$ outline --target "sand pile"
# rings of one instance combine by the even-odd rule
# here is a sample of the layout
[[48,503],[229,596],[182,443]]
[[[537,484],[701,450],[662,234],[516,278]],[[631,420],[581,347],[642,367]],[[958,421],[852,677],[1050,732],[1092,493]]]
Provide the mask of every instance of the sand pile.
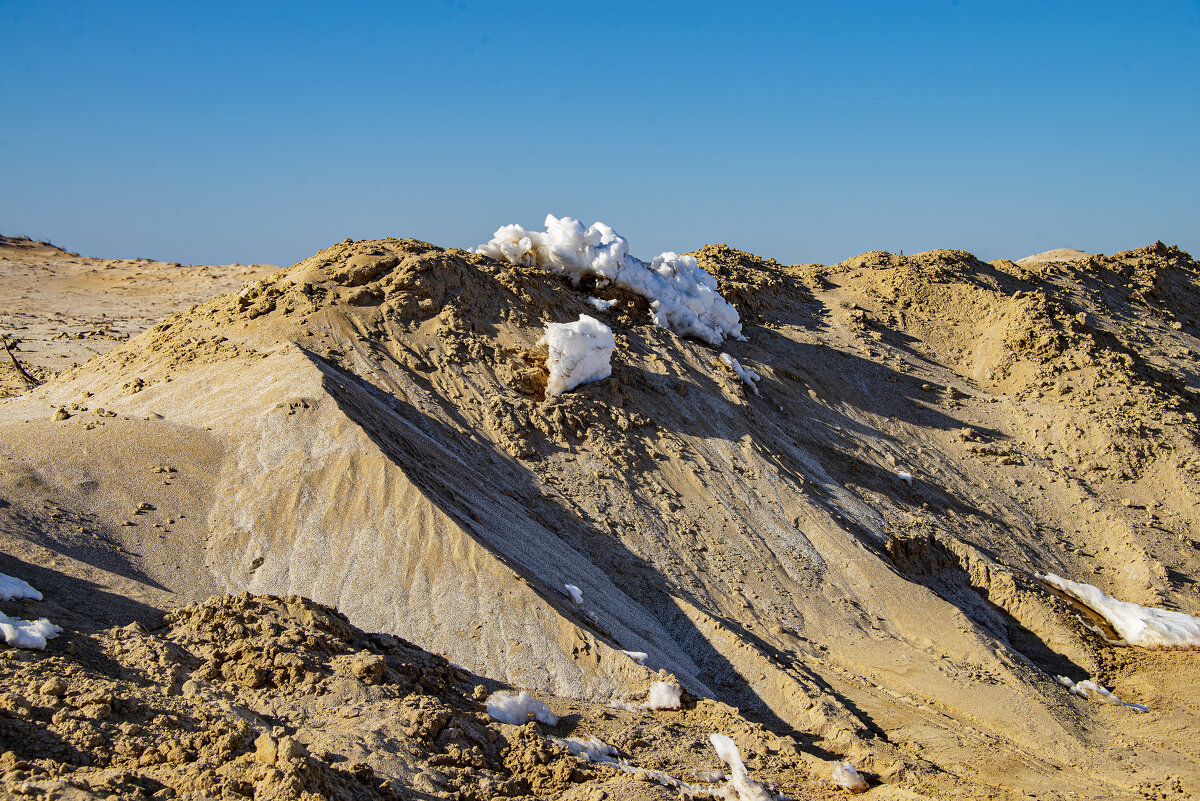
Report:
[[[1196,262],[1165,245],[1064,264],[983,263],[965,252],[867,253],[838,265],[783,265],[719,245],[691,253],[737,312],[746,341],[699,342],[658,323],[649,298],[593,275],[572,276],[407,239],[342,243],[166,321],[36,390],[0,404],[0,527],[13,562],[6,571],[54,586],[65,574],[139,603],[112,622],[223,591],[306,596],[340,609],[357,627],[399,635],[480,676],[554,698],[601,704],[643,698],[653,681],[671,680],[798,744],[805,771],[780,784],[787,793],[814,792],[825,768],[845,759],[870,780],[935,794],[945,791],[1169,797],[1194,789],[1200,752],[1174,734],[1199,712],[1186,687],[1197,678],[1193,655],[1113,648],[1036,579],[1048,573],[1090,583],[1123,600],[1197,614],[1197,477]],[[586,314],[612,328],[611,376],[548,396],[544,324],[574,322]],[[1128,708],[1091,705],[1055,680],[1095,679],[1124,700],[1151,707],[1132,724]]]
[[[553,725],[501,724],[487,714],[484,702],[490,691],[478,678],[396,637],[364,634],[334,611],[299,597],[221,596],[174,611],[148,629],[136,623],[91,633],[70,633],[55,654],[39,658],[19,651],[0,661],[4,692],[0,697],[0,789],[16,796],[75,798],[185,798],[328,799],[596,797],[597,792],[633,799],[677,798],[660,766],[671,767],[692,783],[696,772],[719,773],[717,754],[688,753],[714,726],[734,731],[743,749],[756,754],[757,777],[808,783],[806,765],[793,743],[745,722],[732,710],[710,701],[690,702],[687,709],[665,713],[614,712],[596,704],[555,702],[563,717]],[[573,744],[599,742],[612,757],[591,759],[571,754]],[[643,739],[643,729],[670,722],[674,737]],[[721,780],[696,783],[698,790],[721,791]]]

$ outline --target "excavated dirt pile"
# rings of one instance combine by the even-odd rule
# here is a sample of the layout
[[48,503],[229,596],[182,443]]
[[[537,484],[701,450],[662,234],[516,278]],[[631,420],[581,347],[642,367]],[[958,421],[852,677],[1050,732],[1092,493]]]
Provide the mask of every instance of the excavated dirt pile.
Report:
[[[984,263],[966,252],[867,253],[837,265],[785,265],[716,244],[693,253],[740,314],[744,337],[714,347],[654,325],[647,299],[587,276],[580,281],[414,240],[345,242],[171,317],[0,405],[0,571],[30,580],[47,598],[40,609],[68,630],[43,653],[3,663],[32,673],[15,684],[41,726],[58,714],[28,687],[76,664],[111,682],[134,682],[112,663],[94,668],[62,650],[83,638],[110,654],[134,620],[150,628],[136,646],[184,659],[157,677],[167,715],[209,692],[231,706],[205,702],[238,743],[210,769],[234,793],[408,793],[416,797],[636,797],[720,787],[710,733],[733,734],[754,778],[798,798],[828,794],[836,763],[851,762],[877,797],[1183,798],[1200,790],[1200,750],[1195,743],[1197,652],[1134,649],[1038,577],[1050,574],[1093,585],[1124,601],[1194,615],[1200,612],[1200,373],[1200,264],[1162,243],[1108,257],[1064,250],[1052,258]],[[549,396],[543,324],[575,322],[587,313],[613,328],[612,376]],[[485,718],[473,686],[527,688],[570,722],[511,731]],[[402,638],[449,660],[440,687],[419,689],[435,658],[355,629],[304,601],[204,599],[240,593],[307,598],[340,610],[354,626]],[[461,744],[405,733],[407,704],[436,698]],[[552,738],[597,735],[642,774],[566,756]],[[689,700],[680,712],[637,711],[656,682],[679,683]],[[1074,684],[1092,679],[1148,712],[1068,694],[1058,675]],[[309,753],[296,763],[255,757],[263,732],[280,748],[286,736]],[[386,682],[367,684],[352,669],[356,653],[384,659]],[[163,727],[138,719],[146,748],[172,747]],[[215,746],[180,735],[179,747],[204,765]],[[549,754],[517,764],[504,751],[524,744]],[[121,757],[124,771],[185,791]],[[200,625],[207,609],[237,622]],[[640,781],[658,769],[677,784]]]
[[[647,769],[625,769],[575,756],[554,734],[605,738],[645,762],[673,767],[704,760],[679,756],[713,725],[734,726],[742,743],[770,750],[768,774],[805,777],[795,745],[739,720],[735,712],[708,701],[665,715],[674,733],[672,748],[655,748],[639,734],[655,713],[633,713],[579,705],[565,707],[562,721],[554,726],[501,724],[489,717],[483,704],[488,691],[466,672],[394,636],[364,634],[335,611],[302,598],[245,595],[218,597],[171,612],[150,630],[137,623],[84,635],[68,635],[51,656],[8,652],[0,667],[5,693],[0,694],[0,789],[16,797],[336,799],[594,797],[594,792],[632,798],[674,798]],[[597,725],[579,725],[580,712],[601,719]],[[715,774],[718,761],[713,753],[707,761]]]

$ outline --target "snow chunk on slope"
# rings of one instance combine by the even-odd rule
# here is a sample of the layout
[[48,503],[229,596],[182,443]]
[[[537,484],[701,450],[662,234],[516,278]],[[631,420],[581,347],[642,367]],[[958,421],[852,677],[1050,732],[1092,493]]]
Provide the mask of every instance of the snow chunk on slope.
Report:
[[1068,689],[1070,693],[1096,702],[1126,706],[1140,712],[1149,712],[1148,706],[1123,701],[1101,685],[1090,679],[1084,680],[1077,683],[1064,676],[1056,676],[1056,681]]
[[852,793],[859,793],[864,792],[869,788],[867,783],[849,762],[836,762],[832,769],[832,781],[840,787]]
[[489,696],[486,702],[488,715],[499,722],[514,725],[522,725],[528,722],[531,718],[547,725],[556,725],[558,720],[545,703],[535,698],[525,691],[517,693],[509,691],[499,691]]
[[1105,619],[1127,644],[1150,649],[1200,649],[1200,618],[1173,611],[1147,607],[1115,599],[1094,586],[1064,579],[1054,574],[1037,575],[1041,581],[1081,603]]
[[0,601],[5,601],[17,599],[31,599],[39,601],[43,599],[42,594],[25,581],[5,574],[0,574]]
[[728,353],[721,353],[720,358],[721,362],[732,371],[748,386],[753,390],[756,397],[760,394],[757,387],[757,382],[762,378],[758,373],[743,366],[737,359],[733,358]]
[[554,742],[567,748],[572,754],[580,757],[589,762],[617,762],[617,752],[614,747],[593,736],[585,737],[549,738]]
[[611,376],[610,360],[615,344],[611,329],[603,323],[587,315],[581,315],[578,321],[571,323],[545,323],[545,332],[539,343],[547,346],[549,353],[547,364],[549,375],[547,391],[550,395],[557,395],[583,384]]
[[55,638],[62,631],[61,627],[51,623],[48,619],[44,618],[33,621],[11,618],[0,612],[0,631],[8,645],[19,648],[41,650],[45,648],[47,640]]
[[710,741],[719,757],[730,767],[729,788],[737,793],[737,801],[771,801],[771,794],[760,784],[750,779],[735,743],[728,735],[713,733],[710,737]]
[[628,241],[606,224],[598,222],[586,228],[577,219],[547,215],[545,232],[530,231],[519,225],[506,225],[497,230],[492,240],[476,249],[478,253],[515,264],[534,266],[567,276],[577,285],[584,276],[592,275],[651,300],[651,312],[654,323],[683,335],[691,335],[716,347],[727,337],[742,338],[740,319],[736,309],[720,295],[715,278],[697,265],[695,257],[665,251],[648,264],[628,254]]
[[672,710],[681,708],[681,700],[682,688],[677,684],[660,681],[656,681],[651,684],[647,701],[641,707],[650,710]]

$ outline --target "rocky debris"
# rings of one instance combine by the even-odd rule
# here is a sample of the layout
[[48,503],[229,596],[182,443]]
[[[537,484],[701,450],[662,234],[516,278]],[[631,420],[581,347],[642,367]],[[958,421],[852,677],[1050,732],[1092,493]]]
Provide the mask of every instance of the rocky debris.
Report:
[[[486,695],[472,676],[396,637],[364,634],[336,611],[303,598],[243,595],[218,597],[170,612],[150,631],[136,624],[93,633],[73,632],[42,653],[22,653],[19,659],[0,659],[0,711],[0,793],[54,797],[182,798],[247,797],[293,801],[422,797],[471,799],[559,797],[571,787],[605,784],[618,774],[614,766],[590,763],[547,739],[549,731],[535,722],[513,727],[490,720],[481,702]],[[615,737],[642,760],[654,761],[647,739]],[[762,732],[726,712],[720,724],[747,733]],[[611,726],[612,715],[598,705],[578,710]],[[690,725],[692,738],[716,722],[710,713]],[[789,750],[792,780],[803,777],[793,744]],[[778,742],[766,750],[759,734],[759,753],[779,753]],[[637,715],[625,715],[637,732]],[[659,743],[670,753],[677,744]]]

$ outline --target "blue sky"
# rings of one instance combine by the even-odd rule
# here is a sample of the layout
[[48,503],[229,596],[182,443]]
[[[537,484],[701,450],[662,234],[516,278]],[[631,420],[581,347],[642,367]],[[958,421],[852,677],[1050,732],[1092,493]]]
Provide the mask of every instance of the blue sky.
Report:
[[834,262],[867,250],[969,249],[987,260],[1067,246],[1110,253],[1162,239],[1200,255],[1200,2],[944,2],[547,3],[454,2],[236,3],[0,2],[0,233],[33,236],[91,255],[194,262],[292,263],[343,237],[413,236],[443,245],[475,246],[509,221],[539,227],[546,212],[608,222],[644,257],[719,241],[787,262]]

